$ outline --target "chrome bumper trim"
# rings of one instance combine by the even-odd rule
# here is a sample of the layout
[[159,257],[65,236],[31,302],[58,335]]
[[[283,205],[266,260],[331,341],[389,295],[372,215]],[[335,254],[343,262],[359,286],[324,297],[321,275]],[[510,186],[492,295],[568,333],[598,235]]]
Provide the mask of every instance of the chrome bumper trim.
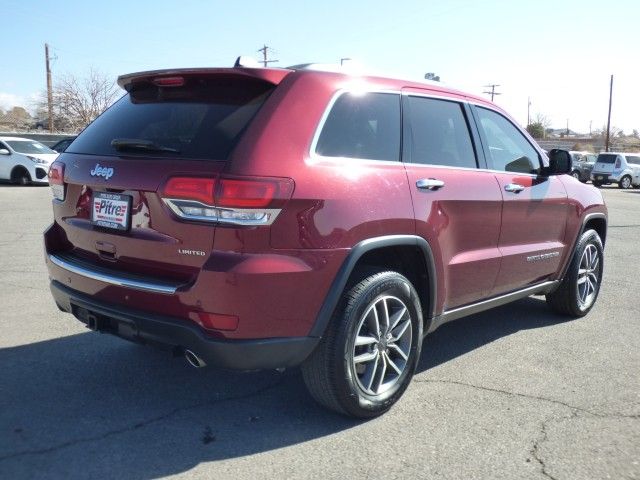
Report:
[[47,259],[55,265],[69,272],[88,278],[113,285],[144,291],[163,294],[167,295],[174,294],[181,285],[164,282],[151,282],[131,276],[114,274],[103,268],[91,266],[91,268],[83,262],[77,262],[69,260],[53,254],[49,254]]

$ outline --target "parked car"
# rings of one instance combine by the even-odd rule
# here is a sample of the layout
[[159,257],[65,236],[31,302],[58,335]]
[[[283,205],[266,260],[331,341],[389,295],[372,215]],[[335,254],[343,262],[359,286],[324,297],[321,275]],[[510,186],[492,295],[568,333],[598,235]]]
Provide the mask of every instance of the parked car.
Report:
[[55,152],[61,153],[65,151],[66,149],[76,137],[74,136],[72,137],[65,138],[59,141],[51,147]]
[[588,152],[570,151],[572,162],[572,170],[571,175],[575,178],[584,183],[590,180],[590,176],[597,157],[594,153]]
[[591,179],[594,185],[599,187],[604,184],[618,183],[619,188],[626,189],[634,187],[640,187],[640,153],[623,153],[610,152],[599,154],[591,175]]
[[117,81],[128,93],[86,128],[50,168],[54,222],[45,232],[46,260],[55,304],[91,328],[137,342],[158,345],[185,356],[192,366],[212,365],[247,370],[301,366],[305,384],[318,403],[346,415],[370,417],[385,413],[406,390],[419,360],[424,336],[446,322],[535,294],[544,295],[553,310],[576,318],[586,315],[596,302],[602,277],[607,214],[601,193],[572,179],[569,152],[554,150],[547,156],[516,122],[492,102],[440,86],[379,77],[353,76],[300,65],[291,69],[241,68],[164,70],[124,75]]
[[[72,128],[71,124],[66,118],[60,117],[54,117],[53,126],[54,131],[70,131]],[[34,130],[41,131],[49,129],[49,119],[47,118],[37,120],[31,124],[30,128]]]
[[13,183],[25,185],[32,183],[47,184],[48,180],[47,175],[50,164],[57,158],[58,154],[54,151],[39,142],[30,139],[17,137],[0,137],[0,179],[5,180],[9,180]]

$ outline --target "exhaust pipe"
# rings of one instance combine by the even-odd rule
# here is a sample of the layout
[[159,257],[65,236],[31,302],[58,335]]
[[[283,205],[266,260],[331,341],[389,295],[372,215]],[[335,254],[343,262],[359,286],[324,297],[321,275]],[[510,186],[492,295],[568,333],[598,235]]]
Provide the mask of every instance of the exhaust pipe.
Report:
[[201,368],[206,366],[206,362],[205,361],[190,350],[185,350],[184,353],[185,358],[190,365],[196,368]]

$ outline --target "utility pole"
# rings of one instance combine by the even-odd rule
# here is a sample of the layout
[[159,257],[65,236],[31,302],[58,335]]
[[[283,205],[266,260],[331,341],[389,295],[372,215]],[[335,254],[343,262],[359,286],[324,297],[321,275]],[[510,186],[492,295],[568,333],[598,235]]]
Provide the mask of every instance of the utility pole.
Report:
[[267,67],[269,63],[274,63],[279,61],[277,60],[268,60],[268,51],[272,49],[265,44],[264,43],[263,48],[262,48],[257,51],[263,53],[263,57],[262,64],[263,62],[263,67]]
[[491,96],[491,100],[493,103],[494,99],[494,96],[502,94],[500,93],[495,91],[496,87],[497,87],[501,86],[497,84],[489,84],[491,85],[486,85],[482,88],[491,88],[491,91],[484,91],[483,93],[492,95]]
[[607,129],[606,136],[605,151],[607,152],[609,151],[610,133],[610,122],[611,118],[612,100],[613,79],[613,75],[611,75],[610,84],[610,88],[609,103],[608,112]]
[[530,97],[528,97],[528,101],[527,116],[527,126],[531,125],[530,114],[530,110],[531,102]]
[[46,73],[47,81],[47,90],[48,112],[48,126],[49,132],[53,132],[53,108],[52,85],[52,81],[50,65],[49,48],[48,44],[46,42],[45,45]]

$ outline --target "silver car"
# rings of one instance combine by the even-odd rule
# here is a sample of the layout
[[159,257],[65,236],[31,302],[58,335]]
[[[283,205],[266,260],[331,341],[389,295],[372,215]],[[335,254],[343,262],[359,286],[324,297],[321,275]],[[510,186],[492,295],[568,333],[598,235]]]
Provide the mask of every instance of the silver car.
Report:
[[640,153],[627,153],[608,152],[599,154],[591,174],[591,180],[596,187],[605,184],[617,183],[620,188],[625,189],[636,187],[640,187]]
[[575,178],[584,183],[590,179],[590,175],[597,158],[594,153],[583,151],[569,151],[572,161],[572,168],[571,175]]
[[33,183],[44,184],[48,184],[48,180],[47,176],[50,164],[57,158],[58,153],[38,142],[30,139],[17,137],[0,137],[0,180],[8,180],[14,183],[25,185]]

